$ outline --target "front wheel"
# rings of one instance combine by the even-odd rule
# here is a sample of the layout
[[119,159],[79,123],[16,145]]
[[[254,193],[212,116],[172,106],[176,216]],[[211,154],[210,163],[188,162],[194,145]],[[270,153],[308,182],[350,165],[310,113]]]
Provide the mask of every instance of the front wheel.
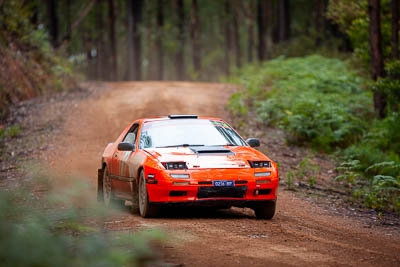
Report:
[[144,172],[145,171],[141,171],[139,178],[138,198],[139,202],[139,209],[140,215],[144,218],[155,217],[158,215],[159,211],[159,207],[154,206],[154,205],[149,202],[148,194],[146,184]]
[[257,219],[265,219],[269,220],[273,218],[275,213],[276,207],[276,200],[272,200],[265,203],[258,205],[252,209],[254,210]]

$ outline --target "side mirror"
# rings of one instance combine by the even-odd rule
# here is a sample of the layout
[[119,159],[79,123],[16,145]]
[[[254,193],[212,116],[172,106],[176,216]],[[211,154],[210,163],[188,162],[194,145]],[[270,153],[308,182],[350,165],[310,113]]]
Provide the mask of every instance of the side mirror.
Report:
[[134,144],[127,142],[122,142],[118,144],[118,150],[121,151],[133,151],[135,148]]
[[260,146],[260,142],[259,139],[255,138],[249,138],[245,141],[251,146],[249,147],[258,147]]

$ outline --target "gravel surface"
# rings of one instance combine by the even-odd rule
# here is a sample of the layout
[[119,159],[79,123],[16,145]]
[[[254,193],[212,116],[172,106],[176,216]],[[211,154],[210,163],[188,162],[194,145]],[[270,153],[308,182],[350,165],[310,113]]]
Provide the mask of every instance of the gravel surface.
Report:
[[[400,235],[397,217],[385,224],[373,213],[363,212],[343,205],[342,196],[346,190],[336,186],[331,179],[335,176],[333,162],[323,154],[312,154],[306,149],[286,145],[282,134],[279,130],[265,128],[255,121],[249,121],[238,131],[245,137],[260,137],[263,144],[260,150],[279,162],[282,181],[276,216],[270,221],[256,220],[252,210],[233,208],[227,210],[185,209],[165,210],[161,219],[144,219],[126,209],[120,210],[116,215],[105,222],[104,228],[111,232],[134,231],[151,228],[160,228],[170,236],[169,241],[160,245],[165,261],[182,266],[250,266],[327,265],[400,266]],[[101,155],[106,144],[113,141],[126,126],[136,118],[177,113],[186,113],[222,117],[229,121],[237,121],[224,108],[235,87],[225,84],[173,82],[119,82],[115,83],[89,83],[83,86],[84,90],[63,96],[35,100],[21,104],[12,113],[9,124],[18,123],[23,129],[20,136],[6,141],[1,164],[1,181],[3,186],[8,186],[19,177],[14,167],[28,160],[37,159],[42,164],[64,176],[77,175],[95,185],[97,169],[100,165]],[[298,192],[288,191],[284,182],[289,171],[299,171],[301,161],[307,156],[315,169],[309,170],[315,178],[314,188],[310,188],[308,177],[298,183]],[[94,189],[89,195],[96,196]]]

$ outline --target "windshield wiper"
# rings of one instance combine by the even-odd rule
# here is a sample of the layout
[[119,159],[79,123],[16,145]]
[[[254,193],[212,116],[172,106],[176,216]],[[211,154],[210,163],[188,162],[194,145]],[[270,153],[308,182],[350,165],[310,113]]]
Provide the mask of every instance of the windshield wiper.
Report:
[[165,146],[158,147],[156,148],[161,148],[176,147],[185,147],[200,146],[204,146],[204,144],[180,144],[178,145],[173,145]]
[[238,146],[238,145],[230,143],[226,144],[216,145],[212,145],[211,147],[218,146]]

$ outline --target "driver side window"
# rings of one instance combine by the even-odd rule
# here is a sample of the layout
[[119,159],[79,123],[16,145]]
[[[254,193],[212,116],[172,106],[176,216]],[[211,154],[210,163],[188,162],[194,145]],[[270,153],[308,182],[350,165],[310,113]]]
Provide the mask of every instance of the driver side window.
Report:
[[123,140],[123,142],[128,142],[134,145],[135,145],[138,131],[139,127],[139,125],[138,124],[134,124],[129,131]]

